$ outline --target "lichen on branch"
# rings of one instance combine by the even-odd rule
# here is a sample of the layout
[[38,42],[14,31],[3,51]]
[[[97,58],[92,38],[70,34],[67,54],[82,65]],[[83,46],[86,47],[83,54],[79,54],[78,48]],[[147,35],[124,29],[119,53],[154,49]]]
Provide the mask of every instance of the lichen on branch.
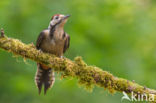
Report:
[[129,94],[133,91],[137,95],[144,93],[148,95],[148,99],[150,94],[153,94],[155,98],[154,102],[156,102],[156,90],[150,89],[140,85],[134,82],[121,78],[116,77],[114,76],[110,73],[99,68],[95,66],[90,66],[85,63],[82,59],[81,57],[76,57],[73,61],[67,58],[59,58],[55,56],[50,54],[44,53],[41,51],[37,50],[33,44],[29,44],[27,45],[21,42],[20,40],[9,38],[4,35],[4,31],[2,30],[0,38],[0,48],[1,48],[16,55],[21,56],[24,58],[30,59],[36,62],[38,62],[46,65],[53,69],[57,72],[61,72],[63,75],[63,77],[73,77],[78,79],[79,80],[79,84],[84,85],[86,88],[91,90],[94,86],[103,87],[101,88],[107,89],[111,92],[109,93],[115,93],[116,91],[123,92],[123,91]]

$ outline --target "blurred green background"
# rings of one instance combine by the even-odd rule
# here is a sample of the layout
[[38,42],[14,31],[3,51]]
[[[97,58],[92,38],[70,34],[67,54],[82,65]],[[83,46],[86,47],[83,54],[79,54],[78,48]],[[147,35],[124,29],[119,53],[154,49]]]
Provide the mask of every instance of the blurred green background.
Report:
[[[66,52],[65,56],[72,59],[76,56],[82,56],[86,63],[100,67],[104,70],[108,71],[119,77],[125,78],[130,80],[134,80],[138,83],[145,86],[156,89],[156,15],[156,0],[58,0],[0,0],[0,28],[3,27],[7,36],[19,39],[26,43],[33,43],[35,44],[37,37],[42,30],[48,27],[51,16],[55,14],[70,14],[72,15],[65,27],[65,31],[71,36],[71,44],[70,49]],[[121,103],[121,97],[123,96],[120,92],[113,95],[108,93],[108,91],[101,88],[95,87],[92,93],[86,91],[81,86],[77,85],[77,80],[68,78],[66,79],[60,80],[60,76],[56,73],[56,81],[52,89],[50,89],[45,97],[42,93],[39,97],[34,81],[34,77],[37,67],[35,62],[28,60],[24,62],[23,58],[17,57],[19,58],[14,57],[11,53],[8,53],[0,49],[0,103]],[[122,101],[125,103],[130,103],[126,101]]]

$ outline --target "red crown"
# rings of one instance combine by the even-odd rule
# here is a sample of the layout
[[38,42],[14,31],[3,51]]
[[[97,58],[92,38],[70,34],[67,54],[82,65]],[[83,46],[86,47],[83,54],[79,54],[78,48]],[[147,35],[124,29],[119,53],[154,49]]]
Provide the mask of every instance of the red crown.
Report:
[[60,16],[60,14],[56,14],[52,16],[51,20],[56,16]]

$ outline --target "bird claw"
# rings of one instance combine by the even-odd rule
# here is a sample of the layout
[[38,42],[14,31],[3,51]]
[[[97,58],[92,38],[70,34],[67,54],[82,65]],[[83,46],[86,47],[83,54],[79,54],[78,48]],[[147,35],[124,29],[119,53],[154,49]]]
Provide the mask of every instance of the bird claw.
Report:
[[65,59],[65,57],[63,56],[60,57],[61,59]]
[[40,54],[42,51],[40,48],[39,50]]
[[31,46],[34,47],[35,47],[34,43],[32,41]]

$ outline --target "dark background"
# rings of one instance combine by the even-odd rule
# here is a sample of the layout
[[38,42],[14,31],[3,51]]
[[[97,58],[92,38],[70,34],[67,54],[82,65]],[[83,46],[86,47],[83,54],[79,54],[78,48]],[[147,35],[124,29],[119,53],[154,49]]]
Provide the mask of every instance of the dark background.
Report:
[[[0,0],[0,28],[3,27],[7,36],[10,37],[19,39],[23,42],[28,44],[33,42],[35,44],[37,37],[42,30],[47,28],[49,24],[51,16],[55,14],[70,14],[72,15],[65,26],[65,30],[71,37],[71,44],[70,49],[66,52],[65,56],[73,60],[74,57],[78,56],[82,56],[86,63],[91,65],[95,65],[108,71],[116,76],[132,80],[144,86],[156,89],[156,15],[156,0]],[[37,67],[35,62],[18,57],[18,58],[0,49],[0,103],[71,103],[120,103],[123,95],[119,93],[112,95],[102,88],[95,87],[92,93],[88,92],[82,87],[77,84],[77,80],[69,78],[61,80],[59,75],[56,73],[56,81],[52,89],[50,89],[45,97],[42,93],[39,97],[34,81],[34,77]],[[127,101],[123,102],[127,103]]]

